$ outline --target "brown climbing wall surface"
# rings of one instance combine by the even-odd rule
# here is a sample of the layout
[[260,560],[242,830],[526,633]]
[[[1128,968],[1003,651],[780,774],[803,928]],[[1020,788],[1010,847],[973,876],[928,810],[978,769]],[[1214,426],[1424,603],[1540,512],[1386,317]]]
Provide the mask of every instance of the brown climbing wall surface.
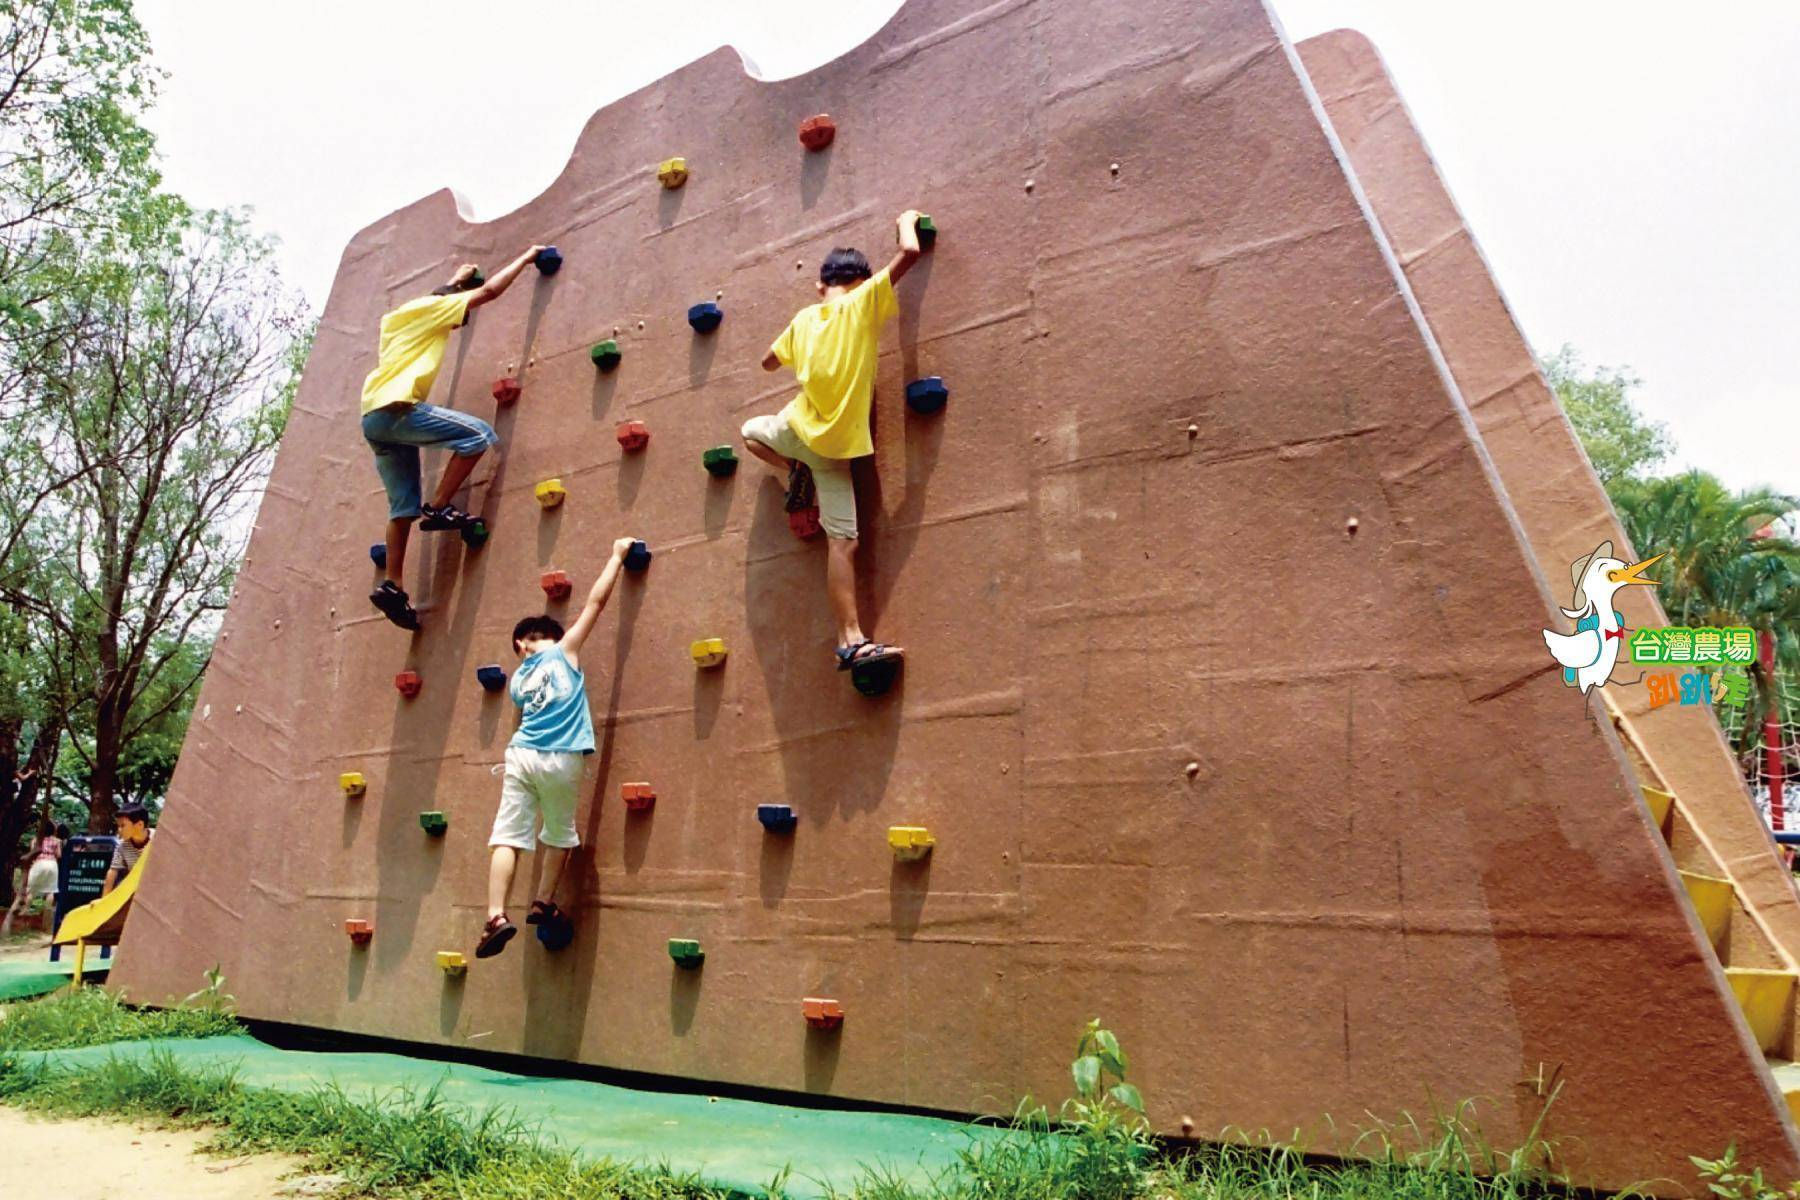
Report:
[[[1072,1031],[1097,1012],[1122,1033],[1160,1128],[1305,1130],[1314,1146],[1345,1145],[1362,1117],[1480,1096],[1491,1141],[1516,1139],[1538,1114],[1537,1079],[1564,1081],[1552,1122],[1584,1177],[1610,1184],[1686,1172],[1685,1152],[1725,1146],[1789,1175],[1800,1168],[1749,1041],[1627,776],[1616,740],[1541,671],[1550,600],[1470,421],[1270,15],[1253,0],[913,0],[871,41],[808,76],[762,84],[725,49],[596,114],[558,181],[519,212],[476,226],[441,192],[368,228],[347,249],[177,777],[118,980],[146,1001],[184,994],[217,961],[249,1016],[712,1080],[977,1112],[1064,1092]],[[924,207],[944,229],[884,341],[873,459],[861,464],[865,615],[910,652],[902,684],[876,701],[857,697],[829,662],[821,546],[796,540],[759,465],[715,481],[699,457],[793,387],[755,368],[834,243],[887,252],[895,211]],[[542,608],[541,573],[568,570],[581,596],[613,536],[629,530],[657,551],[647,577],[628,579],[584,655],[603,745],[591,771],[574,945],[554,957],[527,940],[447,981],[432,952],[473,947],[509,706],[474,683],[518,616]],[[524,395],[496,419],[505,450],[480,470],[471,498],[495,528],[484,551],[429,534],[408,570],[427,628],[414,640],[371,614],[365,556],[385,513],[354,413],[380,315],[472,257],[492,266],[531,240],[555,241],[567,262],[553,279],[527,279],[458,334],[433,399],[492,415],[491,381],[515,374]],[[935,418],[906,412],[904,380],[941,374],[953,397]],[[920,864],[895,865],[888,826],[926,825],[937,846]],[[758,802],[791,803],[800,828],[776,841],[754,821]],[[838,123],[828,150],[800,147],[796,122],[825,111]],[[723,328],[699,339],[682,314],[722,291]],[[687,643],[716,634],[731,650],[722,669],[697,673]],[[700,939],[706,964],[685,972],[667,957],[669,937]],[[808,1029],[805,997],[839,1000],[841,1028]],[[622,456],[614,426],[633,418],[652,431],[644,452]],[[616,335],[624,362],[597,376],[587,347]],[[656,807],[627,816],[619,785],[648,780]],[[539,510],[532,487],[555,476],[569,489],[560,508]],[[365,772],[367,796],[347,803],[335,788],[340,771]],[[665,191],[654,167],[677,154],[691,178]],[[361,951],[342,932],[354,915],[377,929]],[[425,683],[410,702],[390,682],[411,666]],[[447,813],[446,837],[424,835],[419,811]]]
[[[1637,558],[1469,230],[1374,46],[1355,31],[1342,30],[1304,41],[1298,51],[1488,448],[1553,593],[1568,579],[1568,566],[1609,538],[1629,562]],[[1661,779],[1646,781],[1673,791],[1780,952],[1787,968],[1800,964],[1800,897],[1761,816],[1755,810],[1710,708],[1670,704],[1651,711],[1645,688],[1614,688],[1608,693]],[[1659,627],[1669,623],[1651,589],[1627,588],[1617,598],[1628,628]],[[1660,546],[1639,548],[1645,556],[1668,550]]]

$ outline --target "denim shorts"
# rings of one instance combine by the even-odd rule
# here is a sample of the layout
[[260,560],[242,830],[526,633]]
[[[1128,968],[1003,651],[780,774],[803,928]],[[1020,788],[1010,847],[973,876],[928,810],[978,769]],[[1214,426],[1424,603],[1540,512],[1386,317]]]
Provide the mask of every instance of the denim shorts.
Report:
[[361,419],[364,436],[375,456],[376,467],[390,503],[390,519],[408,519],[420,516],[422,496],[419,448],[445,448],[458,457],[472,457],[498,444],[498,438],[490,424],[467,413],[422,402],[409,405],[392,405],[366,413]]

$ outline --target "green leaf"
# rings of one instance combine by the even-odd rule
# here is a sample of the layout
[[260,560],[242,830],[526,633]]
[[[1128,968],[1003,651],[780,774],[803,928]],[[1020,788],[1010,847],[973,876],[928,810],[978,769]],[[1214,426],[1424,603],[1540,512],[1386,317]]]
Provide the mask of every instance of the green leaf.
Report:
[[1112,1087],[1109,1093],[1116,1102],[1142,1115],[1144,1111],[1144,1101],[1138,1088],[1134,1085],[1124,1082],[1120,1082]]
[[1092,1055],[1084,1055],[1074,1060],[1072,1067],[1072,1072],[1075,1088],[1078,1094],[1084,1097],[1091,1096],[1098,1091],[1100,1078],[1101,1064],[1099,1059]]

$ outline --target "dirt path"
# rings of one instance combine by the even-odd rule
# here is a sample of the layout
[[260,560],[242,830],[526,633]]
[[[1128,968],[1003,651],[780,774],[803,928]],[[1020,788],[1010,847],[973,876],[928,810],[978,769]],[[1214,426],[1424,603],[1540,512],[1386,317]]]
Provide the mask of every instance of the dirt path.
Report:
[[204,1132],[153,1130],[89,1119],[43,1120],[0,1105],[0,1173],[20,1186],[6,1194],[54,1196],[61,1200],[247,1200],[320,1194],[290,1178],[298,1166],[294,1159],[277,1155],[225,1158],[194,1154],[195,1148],[209,1136]]
[[0,961],[23,959],[46,959],[49,948],[49,936],[41,934],[34,934],[28,937],[14,936],[0,943]]

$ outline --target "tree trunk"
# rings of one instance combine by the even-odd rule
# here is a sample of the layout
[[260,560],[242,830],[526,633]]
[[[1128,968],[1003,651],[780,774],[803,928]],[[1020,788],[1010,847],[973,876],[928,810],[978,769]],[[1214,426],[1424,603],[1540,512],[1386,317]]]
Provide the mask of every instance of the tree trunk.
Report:
[[107,834],[112,832],[117,808],[116,795],[118,768],[122,748],[120,735],[122,722],[114,704],[103,701],[96,714],[94,761],[90,779],[88,833]]
[[22,720],[14,718],[0,722],[0,909],[10,908],[14,898],[13,868],[18,852],[18,843],[29,816],[29,801],[25,795],[26,789],[19,786],[16,776],[20,766],[18,752]]

